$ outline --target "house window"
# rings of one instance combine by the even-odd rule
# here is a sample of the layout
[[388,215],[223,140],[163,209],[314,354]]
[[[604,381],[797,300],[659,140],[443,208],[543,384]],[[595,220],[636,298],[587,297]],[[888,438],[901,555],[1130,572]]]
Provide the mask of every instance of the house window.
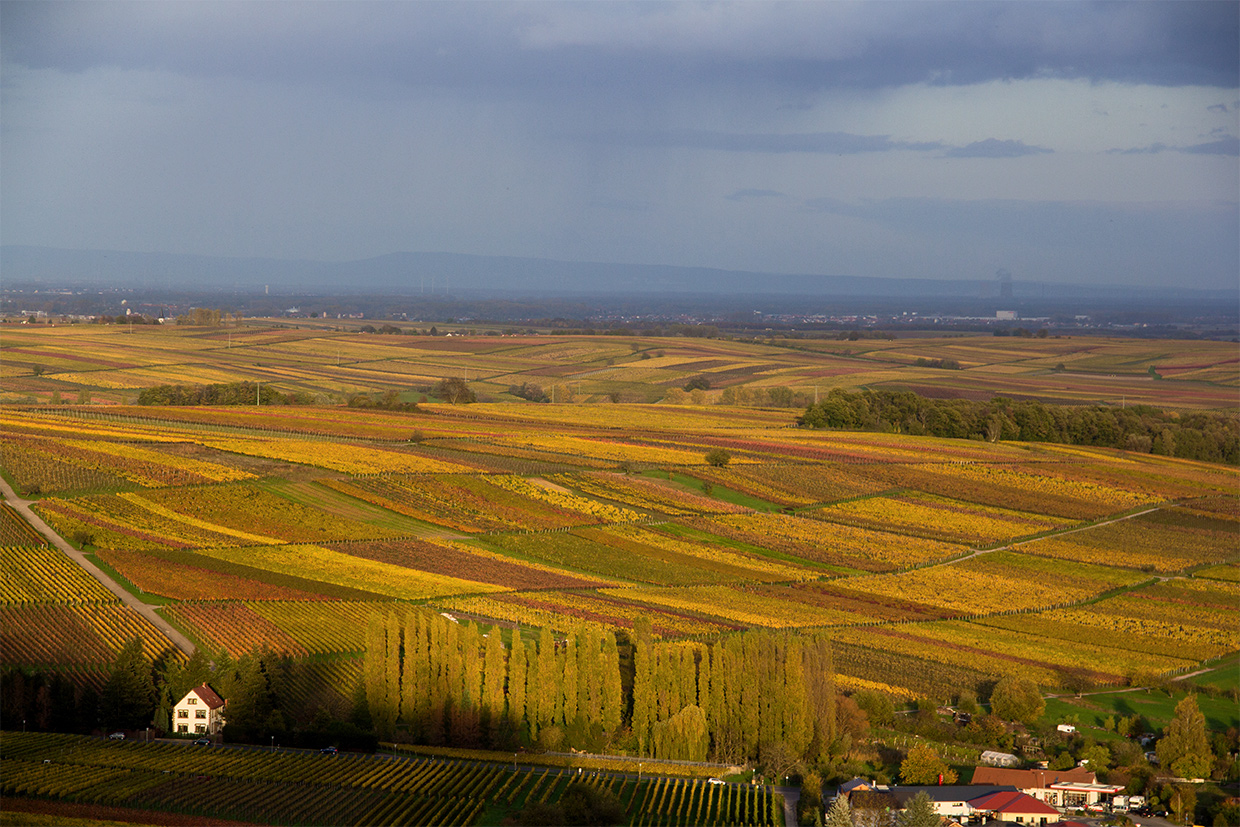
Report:
[[197,699],[195,698],[188,698],[186,702],[190,705],[196,705],[197,703]]
[[202,733],[206,732],[206,726],[203,724],[197,724],[195,727],[195,733]]
[[188,724],[179,724],[177,730],[180,733],[188,733],[189,729]]
[[207,716],[207,710],[203,709],[195,710],[195,718],[200,719],[205,719]]
[[177,709],[177,718],[188,718],[188,710],[182,709]]

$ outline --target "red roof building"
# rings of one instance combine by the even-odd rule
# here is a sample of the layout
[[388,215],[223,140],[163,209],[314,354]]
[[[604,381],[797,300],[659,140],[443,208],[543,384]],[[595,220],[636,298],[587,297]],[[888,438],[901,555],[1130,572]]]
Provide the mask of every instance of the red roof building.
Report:
[[1123,788],[1097,783],[1095,772],[1082,767],[1076,767],[1065,770],[1025,770],[983,766],[976,769],[972,780],[974,784],[1011,785],[1046,804],[1063,809],[1081,809],[1096,804]]
[[968,803],[973,812],[995,820],[1023,824],[1046,825],[1059,819],[1060,814],[1056,809],[1023,792],[994,792],[969,801]]

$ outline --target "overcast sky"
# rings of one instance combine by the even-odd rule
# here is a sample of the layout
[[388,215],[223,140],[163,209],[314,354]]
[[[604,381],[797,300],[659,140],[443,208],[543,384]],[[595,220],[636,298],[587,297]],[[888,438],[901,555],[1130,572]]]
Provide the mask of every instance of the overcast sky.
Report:
[[0,239],[4,244],[341,261],[401,251],[436,251],[858,276],[991,279],[1001,267],[1016,280],[1235,288],[1240,268],[1240,4],[1233,2],[739,2],[733,3],[511,2],[26,2],[0,1]]

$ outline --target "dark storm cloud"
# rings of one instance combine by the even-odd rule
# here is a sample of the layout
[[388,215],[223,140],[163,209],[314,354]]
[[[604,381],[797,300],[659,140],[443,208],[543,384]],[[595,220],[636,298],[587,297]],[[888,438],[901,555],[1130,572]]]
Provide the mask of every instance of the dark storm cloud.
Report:
[[329,81],[354,87],[371,85],[565,89],[618,88],[665,90],[684,84],[757,84],[799,89],[896,86],[909,83],[966,84],[1004,78],[1066,77],[1171,85],[1198,84],[1234,87],[1240,70],[1240,4],[1229,2],[1009,2],[737,3],[729,4],[434,2],[402,3],[104,3],[8,1],[0,4],[0,45],[7,60],[31,67],[79,71],[96,66],[165,70],[186,75],[235,76],[292,82]]
[[927,151],[943,148],[939,142],[914,142],[894,141],[886,135],[861,135],[838,132],[797,133],[791,134],[761,133],[737,133],[701,130],[655,131],[602,133],[586,136],[586,140],[634,146],[672,148],[704,149],[734,152],[780,153],[821,153],[842,155],[903,150]]
[[1028,145],[1021,141],[1015,140],[1004,140],[989,138],[981,141],[974,142],[962,147],[954,147],[948,150],[945,155],[952,158],[1012,158],[1030,155],[1051,153],[1053,150],[1041,147]]

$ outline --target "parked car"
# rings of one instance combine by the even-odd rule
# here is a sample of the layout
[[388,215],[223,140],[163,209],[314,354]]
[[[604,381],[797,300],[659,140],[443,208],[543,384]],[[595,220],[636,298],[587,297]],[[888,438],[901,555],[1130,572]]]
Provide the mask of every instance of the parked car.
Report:
[[111,740],[125,740],[125,733],[118,731],[110,734],[108,737]]
[[335,756],[338,752],[338,748],[334,746],[328,746],[320,749],[320,754],[325,755],[330,755]]
[[210,746],[212,743],[210,739],[205,737],[195,739],[192,744],[199,746]]

